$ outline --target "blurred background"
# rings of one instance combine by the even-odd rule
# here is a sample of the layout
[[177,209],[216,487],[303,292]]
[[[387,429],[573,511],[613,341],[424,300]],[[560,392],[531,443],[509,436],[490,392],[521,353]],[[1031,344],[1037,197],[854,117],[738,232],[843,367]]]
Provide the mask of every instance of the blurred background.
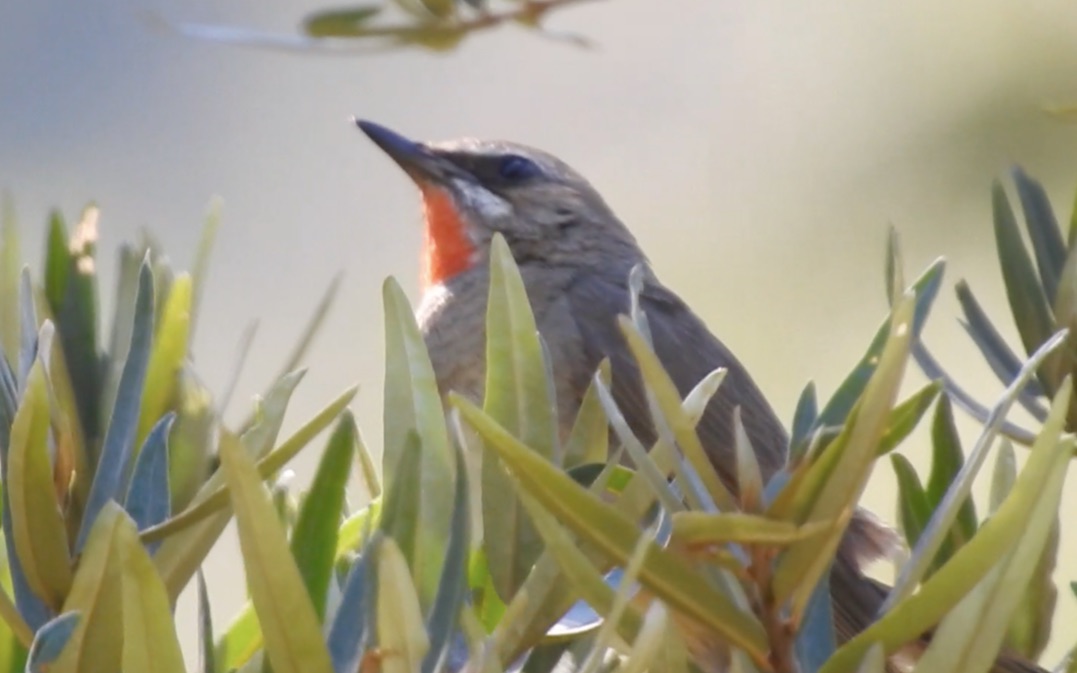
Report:
[[[955,320],[952,282],[965,277],[1000,325],[1009,325],[990,225],[989,185],[1016,161],[1045,183],[1062,217],[1068,217],[1077,178],[1077,128],[1048,116],[1044,108],[1077,103],[1077,5],[1059,0],[966,3],[733,0],[610,0],[585,3],[550,15],[549,28],[586,35],[596,46],[586,51],[513,27],[477,35],[449,54],[410,49],[358,57],[299,55],[216,45],[153,30],[147,12],[178,21],[234,24],[292,33],[305,13],[325,7],[314,0],[87,0],[6,0],[0,4],[0,187],[13,195],[29,259],[39,260],[46,214],[57,206],[72,220],[90,199],[102,207],[101,258],[106,287],[112,287],[114,248],[149,228],[181,269],[189,263],[211,196],[224,197],[223,219],[195,344],[196,369],[218,393],[226,384],[243,327],[256,318],[261,324],[230,414],[236,420],[277,370],[333,275],[345,272],[342,293],[308,363],[310,370],[293,401],[292,421],[309,416],[352,382],[363,386],[355,409],[369,446],[380,451],[382,353],[381,282],[395,274],[416,298],[420,235],[417,200],[409,181],[347,121],[353,113],[427,140],[466,135],[509,138],[551,150],[587,175],[639,237],[661,278],[685,297],[743,360],[786,419],[809,378],[825,398],[858,359],[884,313],[883,252],[890,224],[902,232],[910,277],[940,254],[948,258],[947,285],[926,333],[933,350],[963,381],[989,401],[1000,389]],[[245,599],[234,537],[227,535],[207,573],[218,625],[224,625]],[[1063,525],[1058,623],[1077,620],[1069,582],[1077,577],[1077,536]],[[883,463],[866,496],[867,506],[894,521],[894,481]],[[184,646],[194,656],[194,601],[184,600]],[[1073,629],[1058,629],[1046,662],[1062,656]],[[1064,512],[1077,507],[1077,485],[1070,486]],[[296,466],[300,482],[310,474],[311,457]],[[964,423],[969,445],[976,426]]]

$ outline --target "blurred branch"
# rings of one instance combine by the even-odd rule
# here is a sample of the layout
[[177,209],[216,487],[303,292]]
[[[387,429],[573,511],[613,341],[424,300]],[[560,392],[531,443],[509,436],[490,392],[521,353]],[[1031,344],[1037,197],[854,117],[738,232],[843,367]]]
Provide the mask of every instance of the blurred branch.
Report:
[[[447,51],[455,48],[469,35],[511,24],[517,24],[533,30],[543,36],[587,48],[592,43],[584,36],[547,30],[542,22],[550,12],[572,5],[595,0],[526,0],[498,10],[487,9],[484,3],[449,0],[442,2],[424,0],[419,9],[399,0],[394,3],[352,6],[317,11],[306,16],[302,23],[302,35],[275,33],[246,27],[171,21],[158,15],[149,16],[149,21],[159,28],[188,37],[230,45],[310,53],[358,54],[409,46],[418,46],[434,51]],[[406,10],[412,21],[397,20],[389,23],[372,24],[389,4],[397,4]]]

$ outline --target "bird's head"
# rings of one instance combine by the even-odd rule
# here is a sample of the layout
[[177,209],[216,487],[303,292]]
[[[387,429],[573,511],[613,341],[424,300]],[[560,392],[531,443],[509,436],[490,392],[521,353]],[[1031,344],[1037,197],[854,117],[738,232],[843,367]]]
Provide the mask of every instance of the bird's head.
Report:
[[425,224],[424,285],[430,287],[485,262],[494,233],[502,233],[519,264],[572,265],[608,265],[612,259],[630,265],[643,260],[635,241],[597,192],[582,176],[556,157],[541,151],[511,142],[462,139],[440,142],[417,142],[372,122],[357,121],[358,127],[411,177],[421,192]]

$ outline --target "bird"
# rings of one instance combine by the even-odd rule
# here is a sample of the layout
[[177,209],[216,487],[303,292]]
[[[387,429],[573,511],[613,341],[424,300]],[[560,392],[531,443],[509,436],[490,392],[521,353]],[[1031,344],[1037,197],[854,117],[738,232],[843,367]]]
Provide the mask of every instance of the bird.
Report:
[[[495,235],[503,236],[519,269],[538,328],[549,353],[562,434],[567,434],[596,368],[607,358],[612,369],[612,395],[634,433],[649,447],[657,438],[640,375],[618,326],[618,317],[630,311],[629,273],[638,266],[644,275],[637,302],[647,317],[654,351],[683,396],[714,369],[725,368],[727,373],[696,427],[710,462],[731,491],[736,492],[733,410],[738,409],[765,481],[786,465],[789,437],[778,416],[745,367],[679,296],[660,282],[635,237],[588,180],[562,160],[546,152],[515,142],[469,138],[430,142],[414,141],[384,126],[356,118],[356,125],[411,178],[420,192],[424,225],[421,261],[421,296],[416,315],[442,396],[452,392],[480,401],[485,380],[485,316],[489,285],[489,256]],[[829,576],[835,629],[839,642],[847,641],[875,620],[889,589],[863,572],[867,564],[893,553],[899,545],[895,532],[869,513],[859,508],[853,515]],[[1035,671],[1043,669],[1004,654],[994,670]]]

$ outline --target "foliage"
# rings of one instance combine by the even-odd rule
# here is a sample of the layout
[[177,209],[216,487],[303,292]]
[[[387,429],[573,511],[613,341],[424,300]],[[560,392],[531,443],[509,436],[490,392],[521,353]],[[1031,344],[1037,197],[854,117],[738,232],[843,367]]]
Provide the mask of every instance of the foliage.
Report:
[[586,0],[385,0],[381,2],[365,2],[315,11],[305,17],[300,27],[301,35],[269,33],[245,27],[188,23],[170,24],[166,26],[189,37],[218,43],[307,52],[364,53],[407,47],[417,47],[436,52],[450,51],[456,48],[468,37],[508,25],[523,27],[546,37],[583,47],[591,46],[587,39],[579,35],[550,31],[544,22],[548,14]]
[[[322,672],[549,671],[566,659],[584,671],[883,671],[888,656],[917,641],[923,649],[916,671],[987,671],[1003,647],[1036,658],[1049,634],[1058,507],[1075,439],[1066,432],[1074,406],[1071,379],[1057,358],[1071,346],[1056,317],[1026,343],[1030,357],[1006,369],[1008,389],[984,415],[984,428],[966,457],[954,427],[948,378],[900,398],[907,362],[926,353],[918,338],[943,280],[941,259],[907,285],[896,235],[889,240],[886,277],[892,308],[857,364],[824,404],[808,385],[793,416],[789,463],[766,483],[736,414],[736,489],[720,481],[694,429],[724,375],[715,371],[682,397],[650,346],[647,316],[635,309],[618,324],[643,377],[659,437],[651,447],[635,437],[612,396],[608,362],[597,370],[569,435],[560,436],[549,361],[508,246],[498,237],[492,248],[485,399],[441,398],[419,328],[402,290],[391,278],[384,285],[386,362],[382,479],[378,478],[348,407],[355,389],[346,391],[286,439],[278,439],[285,411],[303,372],[286,373],[271,384],[248,421],[231,427],[191,369],[190,344],[216,219],[210,218],[193,274],[174,273],[155,246],[124,247],[108,344],[99,331],[95,238],[97,212],[90,208],[70,235],[59,215],[52,217],[42,279],[20,270],[15,223],[8,217],[0,235],[0,414],[4,557],[0,603],[0,671],[185,671],[171,610],[178,595],[198,574],[200,671]],[[885,457],[899,474],[901,527],[912,550],[877,620],[859,635],[838,643],[827,598],[829,568],[876,462]],[[228,626],[214,626],[199,566],[234,514],[251,600]],[[996,457],[988,519],[981,521],[968,496],[972,481],[1006,424],[1008,409],[1030,395],[1030,386],[1040,386],[1044,413],[1021,471],[1007,442]],[[311,487],[298,495],[275,479],[288,460],[331,428]],[[931,409],[931,473],[922,481],[908,460],[896,453]],[[353,509],[344,495],[354,464],[371,498]],[[321,302],[301,343],[306,345],[329,305]]]

